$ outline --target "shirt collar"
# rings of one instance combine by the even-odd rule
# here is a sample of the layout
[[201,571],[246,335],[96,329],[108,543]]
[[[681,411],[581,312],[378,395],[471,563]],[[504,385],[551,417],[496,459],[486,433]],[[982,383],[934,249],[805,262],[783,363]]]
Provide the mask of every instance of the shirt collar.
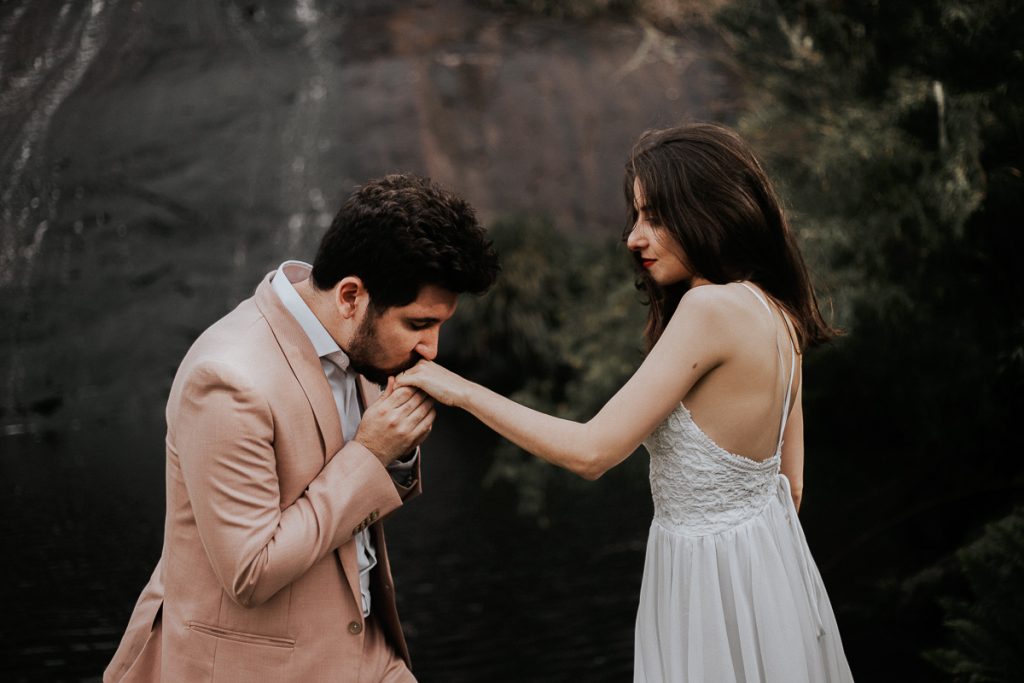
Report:
[[271,282],[272,287],[290,314],[294,317],[309,339],[319,357],[331,356],[331,360],[345,369],[348,365],[348,358],[321,322],[298,293],[293,284],[308,279],[313,266],[299,260],[289,260],[280,265]]

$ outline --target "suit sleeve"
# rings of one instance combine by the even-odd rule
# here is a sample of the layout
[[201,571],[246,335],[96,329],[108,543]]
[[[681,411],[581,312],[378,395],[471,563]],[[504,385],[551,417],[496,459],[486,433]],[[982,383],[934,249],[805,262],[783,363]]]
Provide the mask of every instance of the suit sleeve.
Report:
[[282,510],[274,444],[275,424],[266,398],[254,390],[237,370],[227,364],[210,362],[197,366],[183,386],[172,449],[177,455],[200,537],[213,569],[228,595],[241,606],[258,606],[304,573],[316,562],[351,539],[358,526],[374,512],[383,517],[403,503],[390,476],[375,456],[362,445],[350,440],[329,462],[298,499]]

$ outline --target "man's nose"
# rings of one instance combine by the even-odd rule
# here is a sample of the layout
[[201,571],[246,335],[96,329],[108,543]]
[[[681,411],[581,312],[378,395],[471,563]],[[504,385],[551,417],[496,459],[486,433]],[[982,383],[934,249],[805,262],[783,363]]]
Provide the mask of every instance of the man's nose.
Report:
[[439,330],[436,328],[430,328],[424,332],[414,350],[423,358],[429,361],[433,361],[436,358],[438,350],[438,342]]

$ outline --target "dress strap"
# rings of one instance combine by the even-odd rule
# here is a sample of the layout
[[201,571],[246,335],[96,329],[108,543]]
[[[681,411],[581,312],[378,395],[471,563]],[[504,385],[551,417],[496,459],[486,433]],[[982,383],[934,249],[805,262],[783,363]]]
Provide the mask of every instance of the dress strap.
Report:
[[762,304],[771,315],[773,311],[762,294],[745,282],[738,282],[750,291]]
[[[792,390],[795,373],[795,366],[796,360],[795,347],[791,346],[791,352],[790,375],[786,392],[783,410],[780,421],[779,436],[776,451],[777,453],[781,449],[785,427],[788,421]],[[769,313],[774,321],[774,313],[772,308],[768,303],[763,295],[756,289],[745,282],[738,282],[747,289],[759,300]],[[780,311],[787,329],[787,333],[791,333],[790,323],[788,318],[783,311]],[[776,344],[777,352],[781,367],[782,359],[781,349],[776,338]]]
[[795,370],[796,359],[795,348],[791,346],[791,362],[790,375],[786,393],[779,432],[779,437],[777,445],[776,452],[780,452],[782,444],[784,431],[787,424],[790,411],[790,407]]

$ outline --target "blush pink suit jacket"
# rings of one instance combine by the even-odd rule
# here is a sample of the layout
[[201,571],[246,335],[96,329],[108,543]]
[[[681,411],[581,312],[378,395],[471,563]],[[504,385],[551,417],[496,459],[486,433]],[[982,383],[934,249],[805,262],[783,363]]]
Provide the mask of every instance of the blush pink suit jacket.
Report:
[[[161,559],[137,603],[118,650],[104,674],[103,682],[192,682],[357,683],[367,629],[362,616],[354,534],[370,527],[379,561],[371,582],[372,614],[397,654],[410,663],[399,620],[381,519],[420,491],[418,465],[411,488],[398,487],[376,457],[359,443],[344,440],[335,403],[319,359],[304,332],[272,290],[268,274],[252,296],[202,334],[187,353],[176,374],[167,405],[165,536]],[[364,405],[378,397],[380,389],[360,377],[359,385]]]

